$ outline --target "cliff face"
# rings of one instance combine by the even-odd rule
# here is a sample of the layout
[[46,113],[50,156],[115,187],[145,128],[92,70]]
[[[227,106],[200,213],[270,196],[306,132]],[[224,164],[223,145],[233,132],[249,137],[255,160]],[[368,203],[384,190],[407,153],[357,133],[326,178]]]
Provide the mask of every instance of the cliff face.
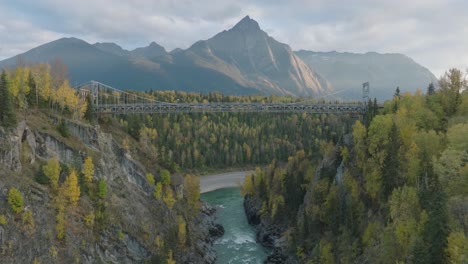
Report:
[[[170,210],[163,201],[153,197],[154,185],[149,184],[146,178],[147,169],[139,161],[132,157],[133,153],[125,150],[113,139],[113,135],[102,132],[99,128],[68,122],[68,128],[71,135],[67,140],[49,128],[31,125],[28,120],[19,123],[17,127],[9,129],[0,127],[0,216],[5,215],[6,223],[0,223],[0,257],[4,263],[32,263],[35,258],[42,263],[71,263],[77,261],[81,263],[128,263],[157,262],[168,257],[168,250],[172,249],[174,258],[179,263],[214,263],[216,257],[211,247],[214,237],[220,234],[220,227],[214,224],[213,210],[205,206],[200,210],[193,210],[193,217],[188,217],[182,213],[188,206],[184,196],[182,180],[174,176],[170,187],[177,193],[176,203]],[[45,161],[52,157],[58,157],[62,165],[62,172],[59,182],[64,182],[66,168],[76,168],[79,172],[86,156],[93,156],[95,168],[94,183],[103,179],[107,186],[107,194],[97,209],[95,203],[96,197],[82,189],[78,206],[65,210],[65,239],[58,239],[56,233],[56,208],[52,205],[55,197],[49,186],[38,183],[37,178]],[[15,214],[9,207],[7,201],[8,191],[13,187],[18,188],[24,197],[24,210]],[[182,244],[177,241],[177,220],[181,215],[187,223],[187,242]],[[96,221],[91,225],[84,219],[92,211],[96,216]],[[29,210],[32,214],[32,223],[23,217]],[[102,221],[97,221],[98,213],[105,214]],[[48,118],[52,124],[58,120]],[[162,239],[163,244],[155,242]]]

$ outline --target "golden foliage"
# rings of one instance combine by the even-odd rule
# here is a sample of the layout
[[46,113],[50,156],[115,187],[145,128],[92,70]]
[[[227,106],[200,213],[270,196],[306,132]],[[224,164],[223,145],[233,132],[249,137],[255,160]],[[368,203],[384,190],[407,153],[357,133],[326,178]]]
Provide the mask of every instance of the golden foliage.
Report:
[[172,189],[170,187],[166,187],[165,190],[163,199],[164,203],[168,206],[169,209],[172,209],[173,205],[175,204],[176,200],[174,197],[174,195]]
[[61,169],[60,166],[58,159],[54,157],[48,160],[46,165],[43,166],[42,170],[45,176],[50,180],[50,184],[53,190],[56,191],[58,187],[58,183]]
[[64,188],[64,193],[70,205],[75,206],[77,203],[80,197],[80,188],[78,183],[78,179],[75,170],[72,170],[66,180],[65,180],[63,188]]
[[94,180],[93,179],[95,173],[94,166],[93,162],[92,157],[88,156],[85,160],[85,161],[83,165],[82,172],[84,176],[84,179],[86,183],[90,183]]
[[187,236],[186,223],[182,216],[179,216],[177,221],[178,227],[177,237],[179,245],[182,246],[183,246],[186,244]]
[[8,193],[8,199],[7,197],[8,203],[13,211],[13,212],[18,213],[23,210],[24,206],[24,203],[23,196],[19,190],[13,187],[13,188],[10,189]]
[[200,192],[200,183],[198,177],[191,175],[186,175],[184,179],[184,185],[187,195],[188,204],[192,207],[194,208],[198,208],[199,206]]

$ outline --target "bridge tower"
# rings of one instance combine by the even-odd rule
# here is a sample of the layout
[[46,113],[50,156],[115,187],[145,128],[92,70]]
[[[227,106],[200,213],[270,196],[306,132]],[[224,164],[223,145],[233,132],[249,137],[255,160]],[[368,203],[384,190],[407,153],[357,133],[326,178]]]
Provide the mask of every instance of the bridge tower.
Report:
[[369,96],[370,86],[369,82],[366,82],[362,84],[362,99],[364,104],[367,105],[367,103],[369,100]]
[[90,91],[92,96],[93,102],[93,104],[96,108],[99,104],[99,83],[97,82],[92,80],[91,82],[90,80]]

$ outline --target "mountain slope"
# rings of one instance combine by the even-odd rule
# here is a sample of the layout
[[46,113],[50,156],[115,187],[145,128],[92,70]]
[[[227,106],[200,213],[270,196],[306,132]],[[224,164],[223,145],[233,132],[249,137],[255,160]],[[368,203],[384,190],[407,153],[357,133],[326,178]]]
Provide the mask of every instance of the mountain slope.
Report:
[[261,30],[257,23],[247,16],[231,29],[220,33],[208,40],[198,42],[186,50],[179,50],[169,53],[161,46],[153,42],[148,47],[140,48],[130,51],[123,49],[115,43],[97,43],[93,45],[75,38],[63,38],[43,45],[9,59],[0,62],[0,67],[13,67],[19,59],[27,63],[51,62],[58,57],[68,66],[69,74],[72,84],[76,84],[93,79],[113,86],[117,88],[147,90],[151,89],[162,90],[171,89],[185,91],[205,92],[218,91],[228,94],[278,94],[299,96],[321,94],[329,90],[329,85],[324,79],[316,74],[299,58],[292,52],[289,46],[276,41]]
[[152,83],[156,83],[161,87],[168,89],[174,88],[168,77],[160,67],[154,63],[150,65],[144,64],[137,61],[133,61],[123,56],[117,55],[109,51],[108,47],[105,47],[103,52],[103,47],[98,48],[82,40],[74,38],[64,38],[39,46],[29,51],[6,60],[0,62],[0,67],[13,67],[19,59],[28,63],[50,63],[56,59],[60,59],[63,63],[67,65],[71,84],[77,84],[91,80],[97,80],[116,87],[121,88],[150,89],[148,84]]
[[155,42],[151,42],[149,46],[141,48],[138,48],[132,51],[131,52],[132,56],[146,58],[150,59],[153,58],[167,54],[166,49]]
[[301,50],[295,54],[309,65],[314,67],[317,72],[328,80],[336,91],[345,90],[340,96],[344,98],[355,99],[361,99],[360,88],[364,82],[369,81],[371,90],[370,97],[376,97],[380,100],[388,99],[392,97],[398,85],[402,92],[408,91],[413,92],[419,88],[425,90],[429,83],[433,82],[436,83],[437,79],[430,71],[417,63],[407,56],[400,54],[382,54],[371,52],[363,54],[331,52],[317,52]]
[[184,53],[190,57],[200,66],[215,69],[228,75],[233,76],[236,81],[244,85],[257,88],[264,93],[272,93],[296,95],[315,95],[323,93],[329,89],[328,84],[321,77],[316,74],[299,58],[294,54],[288,45],[278,42],[262,31],[256,21],[247,16],[230,30],[221,32],[209,40],[197,42]]

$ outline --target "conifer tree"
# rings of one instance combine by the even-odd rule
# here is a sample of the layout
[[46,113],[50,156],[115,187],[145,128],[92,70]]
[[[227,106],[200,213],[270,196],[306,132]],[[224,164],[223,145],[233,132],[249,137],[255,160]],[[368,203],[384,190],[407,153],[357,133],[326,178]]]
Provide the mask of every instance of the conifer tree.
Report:
[[427,95],[430,96],[435,94],[435,87],[433,83],[431,82],[428,87],[427,90]]
[[390,131],[389,138],[389,142],[387,146],[387,156],[384,162],[382,172],[382,182],[383,192],[385,200],[389,197],[395,187],[401,185],[399,178],[399,161],[398,156],[399,148],[401,143],[399,138],[398,129],[394,121]]
[[5,71],[3,69],[3,71],[0,77],[0,125],[6,126],[9,127],[16,125],[16,118],[13,107],[12,98],[8,88],[8,81],[7,76]]
[[31,106],[36,105],[37,107],[38,103],[38,96],[37,85],[32,73],[32,71],[29,71],[27,83],[27,85],[30,89],[29,93],[27,95],[27,100],[29,105]]

